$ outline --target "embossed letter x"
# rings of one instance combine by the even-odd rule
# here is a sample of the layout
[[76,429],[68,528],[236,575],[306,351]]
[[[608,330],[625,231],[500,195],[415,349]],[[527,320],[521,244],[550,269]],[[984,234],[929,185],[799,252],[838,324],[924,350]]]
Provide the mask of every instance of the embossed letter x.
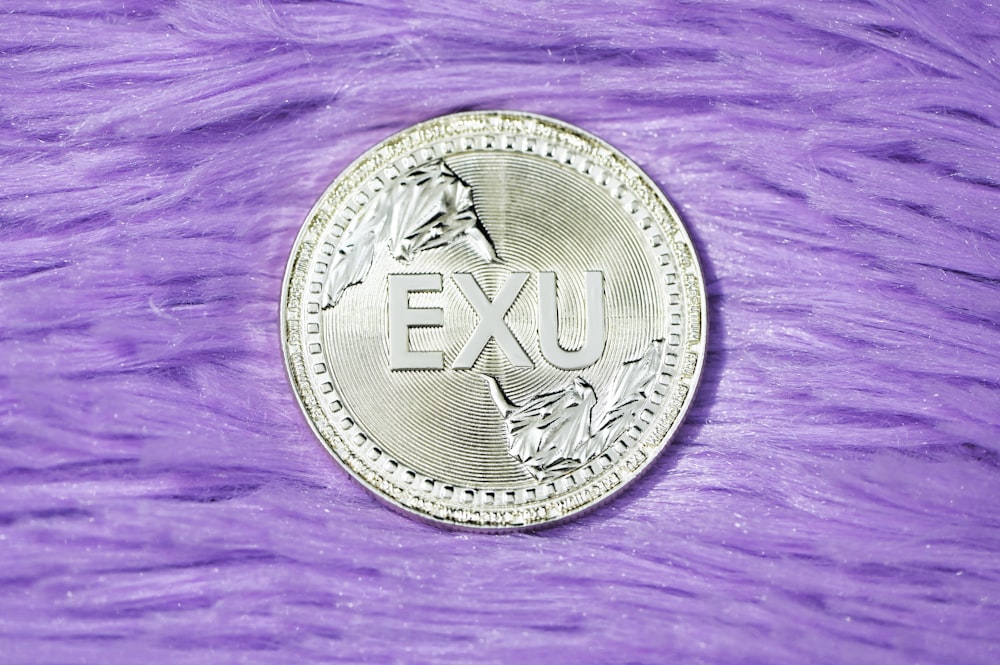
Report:
[[466,369],[471,368],[485,348],[491,338],[495,339],[498,347],[504,352],[511,363],[517,367],[533,367],[531,361],[504,321],[504,317],[529,277],[528,273],[512,273],[491,303],[474,277],[468,273],[455,273],[453,278],[466,299],[479,316],[479,323],[451,366],[456,369]]

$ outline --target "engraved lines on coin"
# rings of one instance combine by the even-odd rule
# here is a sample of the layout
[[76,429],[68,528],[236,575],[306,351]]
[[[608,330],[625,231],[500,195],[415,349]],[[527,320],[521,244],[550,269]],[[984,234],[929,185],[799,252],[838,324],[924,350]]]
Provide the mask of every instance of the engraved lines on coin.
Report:
[[[286,356],[303,405],[321,437],[353,473],[400,505],[451,523],[500,527],[536,523],[562,516],[594,501],[634,475],[663,444],[662,439],[689,402],[689,385],[702,363],[700,280],[683,229],[640,173],[604,145],[544,119],[522,114],[475,113],[429,122],[386,141],[343,174],[320,201],[296,245],[285,295],[287,324]],[[490,300],[515,272],[530,273],[506,318],[514,337],[522,342],[533,369],[516,368],[492,338],[470,369],[452,372],[468,377],[421,413],[413,407],[441,390],[426,370],[394,372],[407,378],[388,392],[373,366],[382,363],[382,375],[388,374],[389,347],[384,309],[390,272],[442,275],[442,291],[414,292],[408,297],[411,307],[445,310],[445,326],[408,329],[414,350],[441,350],[443,367],[452,363],[479,319],[451,275],[470,273]],[[608,358],[579,371],[553,369],[539,351],[537,321],[539,274],[548,270],[558,276],[559,321],[581,322],[586,315],[585,272],[604,271],[609,326],[628,320],[659,321],[653,330],[609,332]],[[511,453],[507,429],[482,373],[495,377],[510,405],[526,408],[539,396],[572,390],[589,405],[590,420],[570,457],[591,459],[573,470],[570,462],[527,470]],[[383,193],[437,161],[440,175],[475,192],[471,206],[464,203],[460,186],[431,217],[456,220],[438,228],[418,221],[404,234],[378,230],[371,256],[342,267],[341,286],[326,294],[327,275],[344,240],[351,240],[352,220],[373,214]],[[489,189],[477,185],[519,172],[556,204],[571,200],[597,218],[616,216],[615,232],[625,231],[628,241],[596,263],[619,261],[626,267],[611,278],[603,266],[583,260],[564,239],[593,231],[594,219],[567,218],[567,228],[533,223],[530,210],[518,210],[518,198],[505,197],[506,182]],[[622,373],[645,359],[652,338],[663,350],[655,379],[644,388],[624,393]],[[576,351],[586,342],[587,329],[578,325],[559,329],[559,346]],[[602,450],[590,437],[611,426],[630,430]],[[456,395],[467,399],[471,408],[459,415],[440,412]],[[531,249],[546,245],[558,266],[539,265]],[[349,320],[336,317],[342,298],[354,299]],[[578,175],[592,185],[566,189],[565,175]],[[454,453],[455,440],[467,439],[480,445]],[[509,237],[522,224],[539,233]],[[370,331],[381,331],[381,338],[359,344]],[[615,245],[619,240],[610,236],[592,243]],[[477,233],[491,244],[492,255],[478,242]],[[655,282],[657,293],[636,294]],[[528,167],[531,158],[544,162],[544,168]],[[456,460],[467,467],[453,476]]]
[[[470,251],[425,252],[407,266],[417,273],[443,273],[443,293],[413,292],[408,298],[413,309],[442,309],[451,320],[441,327],[409,329],[413,349],[448,351],[442,362],[450,367],[480,321],[451,276],[472,273],[490,298],[495,299],[516,270],[529,270],[538,263],[538,247],[547,246],[552,249],[547,268],[560,274],[558,286],[561,347],[586,346],[590,326],[573,326],[586,319],[587,274],[594,264],[582,263],[578,249],[564,238],[596,233],[601,245],[612,248],[598,263],[608,275],[609,317],[614,327],[613,348],[606,361],[588,371],[587,380],[599,388],[611,380],[620,363],[642,353],[651,337],[663,337],[664,330],[628,330],[632,320],[663,320],[668,315],[657,307],[665,296],[648,290],[654,279],[637,229],[631,242],[622,242],[620,225],[634,226],[611,197],[595,190],[591,179],[574,171],[570,180],[539,175],[539,159],[516,154],[509,155],[449,155],[475,193],[476,206],[494,239],[502,260],[488,264]],[[364,395],[348,395],[344,402],[352,405],[353,419],[374,440],[394,440],[394,458],[458,485],[485,486],[524,486],[533,479],[523,466],[498,459],[498,451],[508,455],[503,427],[480,379],[473,374],[450,377],[451,385],[442,385],[437,376],[420,374],[387,377],[380,347],[357,354],[358,345],[381,341],[340,335],[330,326],[332,356],[343,386],[381,386],[374,400]],[[550,365],[540,352],[538,341],[539,272],[532,272],[507,318],[517,339],[523,342],[538,372],[518,372],[494,339],[476,363],[476,370],[499,377],[510,394],[518,397],[553,389],[553,385],[573,377]],[[374,277],[349,291],[358,303],[377,302],[387,286]],[[507,181],[534,190],[539,201],[507,199],[492,182]],[[367,307],[350,328],[384,329],[376,309]],[[438,407],[419,406],[409,395],[439,396]],[[381,416],[387,403],[403,415],[393,423]],[[383,250],[382,264],[387,263],[390,274],[401,267]],[[419,438],[404,423],[423,422]],[[572,215],[574,202],[582,201],[585,214]],[[569,192],[571,200],[552,204],[561,192]],[[428,408],[435,414],[430,421],[418,408]],[[377,208],[380,193],[365,205]],[[495,448],[482,444],[482,439],[496,441]],[[462,402],[463,409],[448,408]]]
[[[640,230],[634,224],[607,190],[595,186],[595,181],[579,171],[556,164],[555,174],[544,157],[515,153],[496,153],[485,156],[475,154],[457,155],[449,159],[476,191],[478,208],[485,223],[500,227],[494,233],[508,265],[532,274],[514,307],[523,302],[531,306],[508,317],[519,340],[528,341],[526,349],[536,367],[548,365],[536,341],[538,337],[536,305],[540,297],[538,274],[545,272],[557,274],[559,341],[564,349],[581,349],[588,343],[587,306],[587,274],[598,270],[603,276],[606,340],[605,356],[623,361],[644,350],[650,339],[663,336],[665,331],[630,326],[632,321],[662,321],[670,317],[659,302],[667,295],[651,285],[657,283]],[[555,381],[573,378],[569,373],[542,374],[509,372],[505,361],[482,365],[482,371],[501,377],[506,393],[523,398],[543,391]],[[610,380],[619,363],[603,362],[589,369],[588,380],[596,386]],[[536,197],[508,197],[502,188],[491,185],[500,180],[512,188],[531,188]],[[483,287],[493,291],[501,286],[507,275],[487,275],[479,280],[489,283]],[[583,237],[598,250],[584,253],[575,239]],[[535,148],[542,150],[548,146],[540,142]]]

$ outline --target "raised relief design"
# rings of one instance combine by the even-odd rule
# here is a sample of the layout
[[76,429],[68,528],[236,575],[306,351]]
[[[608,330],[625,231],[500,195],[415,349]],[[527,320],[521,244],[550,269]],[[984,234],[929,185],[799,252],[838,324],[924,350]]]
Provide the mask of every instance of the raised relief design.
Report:
[[422,251],[464,243],[485,261],[490,262],[497,260],[495,248],[475,209],[471,187],[459,178],[442,159],[435,159],[414,168],[393,182],[366,207],[345,234],[332,261],[324,287],[323,308],[336,307],[346,289],[362,282],[370,270],[377,245],[387,246],[395,260],[406,263]]
[[591,384],[577,376],[566,389],[535,395],[521,406],[511,403],[494,377],[484,376],[494,402],[504,421],[508,450],[538,481],[552,478],[576,469],[593,459],[624,434],[650,395],[661,361],[663,340],[654,340],[641,357],[625,362],[616,374],[607,393],[599,400]]
[[654,183],[614,148],[577,129],[539,116],[505,111],[464,113],[432,120],[402,132],[369,151],[325,190],[295,242],[282,291],[281,332],[287,369],[298,400],[324,447],[368,489],[402,511],[442,525],[495,532],[534,527],[574,516],[631,482],[670,443],[691,403],[704,363],[706,305],[703,279],[686,228]]

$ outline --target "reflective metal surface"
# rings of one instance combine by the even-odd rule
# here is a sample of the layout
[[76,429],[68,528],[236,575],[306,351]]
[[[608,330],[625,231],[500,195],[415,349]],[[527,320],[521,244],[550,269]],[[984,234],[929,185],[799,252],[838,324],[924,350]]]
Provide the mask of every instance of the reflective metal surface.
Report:
[[644,173],[614,148],[579,129],[548,118],[517,112],[473,112],[442,117],[414,126],[384,141],[356,161],[331,185],[309,215],[291,254],[282,301],[282,337],[289,374],[305,413],[320,440],[351,474],[395,507],[413,515],[450,526],[490,530],[526,528],[564,519],[595,505],[641,473],[671,439],[693,397],[704,358],[706,317],[703,279],[687,233],[668,201]]

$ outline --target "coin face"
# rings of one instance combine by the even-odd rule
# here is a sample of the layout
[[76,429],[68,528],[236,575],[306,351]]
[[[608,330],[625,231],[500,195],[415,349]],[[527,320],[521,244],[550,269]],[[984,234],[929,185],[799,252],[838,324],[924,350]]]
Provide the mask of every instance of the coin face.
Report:
[[704,360],[706,317],[703,279],[688,234],[665,196],[635,164],[604,141],[564,123],[536,115],[502,111],[453,114],[418,124],[376,145],[338,177],[310,212],[291,253],[282,296],[282,340],[288,371],[303,410],[324,447],[361,483],[401,511],[444,525],[493,531],[528,528],[573,517],[617,492],[649,466],[675,433],[692,399]]

